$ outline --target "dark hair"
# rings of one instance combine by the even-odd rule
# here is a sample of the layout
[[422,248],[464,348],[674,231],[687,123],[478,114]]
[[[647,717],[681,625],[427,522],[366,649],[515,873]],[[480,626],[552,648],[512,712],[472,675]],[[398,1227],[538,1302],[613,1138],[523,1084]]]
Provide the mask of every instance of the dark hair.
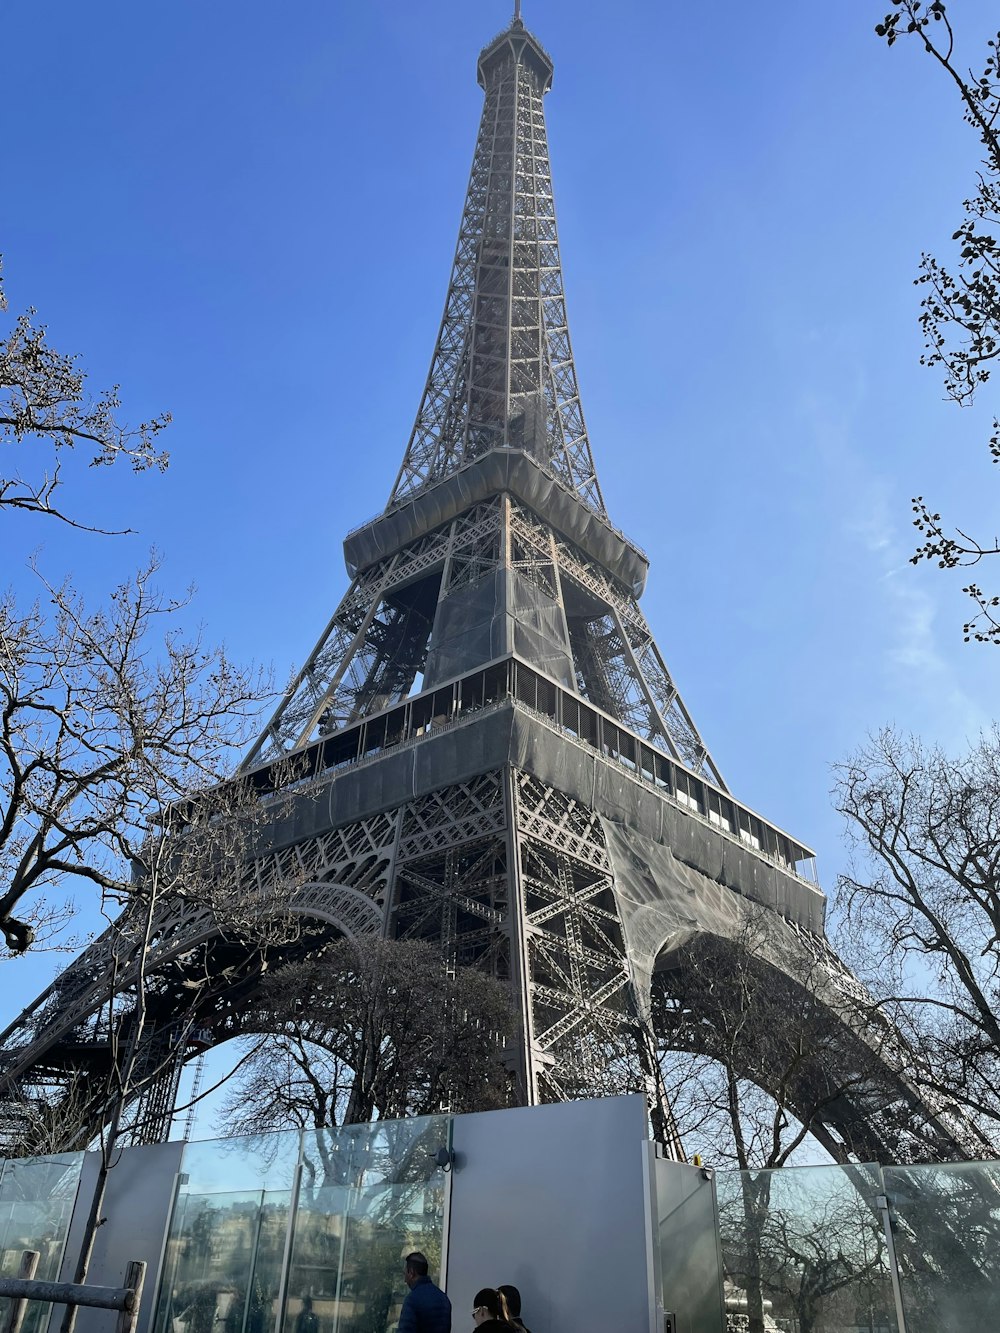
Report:
[[521,1298],[520,1293],[517,1287],[509,1284],[501,1284],[497,1290],[505,1297],[510,1316],[513,1318],[519,1317],[521,1312]]
[[485,1288],[480,1290],[474,1298],[474,1309],[485,1307],[493,1319],[497,1319],[503,1322],[511,1322],[508,1306],[502,1289]]
[[407,1268],[413,1271],[419,1276],[427,1276],[429,1266],[426,1257],[423,1253],[415,1251],[408,1254],[405,1258],[405,1264]]

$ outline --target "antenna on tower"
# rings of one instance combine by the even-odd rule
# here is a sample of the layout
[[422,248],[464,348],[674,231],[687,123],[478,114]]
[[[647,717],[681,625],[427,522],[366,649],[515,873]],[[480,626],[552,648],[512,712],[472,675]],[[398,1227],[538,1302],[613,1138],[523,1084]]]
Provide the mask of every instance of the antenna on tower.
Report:
[[515,0],[514,9],[514,22],[520,22],[521,18],[521,0]]

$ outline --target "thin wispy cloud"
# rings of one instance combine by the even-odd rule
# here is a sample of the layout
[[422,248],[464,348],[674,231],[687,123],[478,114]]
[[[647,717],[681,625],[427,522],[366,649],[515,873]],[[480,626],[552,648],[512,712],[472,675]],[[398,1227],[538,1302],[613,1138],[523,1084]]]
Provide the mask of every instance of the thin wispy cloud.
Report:
[[[962,677],[969,664],[947,652],[943,641],[953,631],[954,606],[949,585],[937,579],[932,596],[925,571],[911,565],[913,542],[909,528],[902,528],[894,512],[900,506],[887,500],[884,483],[869,473],[866,486],[858,487],[858,512],[848,525],[875,565],[886,634],[880,645],[879,666],[898,700],[897,725],[922,732],[949,745],[961,744],[990,724],[990,718],[965,687]],[[855,460],[859,475],[868,471],[862,460]]]

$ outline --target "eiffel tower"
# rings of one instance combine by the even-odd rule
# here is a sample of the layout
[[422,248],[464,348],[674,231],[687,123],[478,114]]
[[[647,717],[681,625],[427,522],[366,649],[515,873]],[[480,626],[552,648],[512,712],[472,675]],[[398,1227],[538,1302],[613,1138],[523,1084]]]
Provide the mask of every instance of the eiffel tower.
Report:
[[[344,548],[350,586],[308,659],[241,768],[263,791],[291,755],[307,778],[293,810],[248,872],[276,900],[327,932],[433,940],[447,967],[481,967],[510,982],[522,1025],[510,1062],[522,1104],[643,1088],[660,1138],[679,1154],[655,1043],[713,1054],[718,1039],[698,1007],[698,975],[731,952],[750,914],[763,924],[759,968],[773,978],[771,1008],[759,1021],[780,1027],[783,999],[809,984],[834,1039],[800,1066],[790,1098],[801,1110],[822,1103],[815,1130],[833,1154],[885,1161],[970,1155],[960,1126],[922,1101],[909,1080],[903,1041],[867,1011],[864,991],[824,939],[824,895],[804,873],[813,853],[733,797],[683,702],[639,605],[649,561],[607,515],[586,428],[568,329],[543,103],[552,82],[553,62],[518,13],[480,55],[477,67],[484,103],[444,311],[415,424],[384,512],[347,535]],[[142,1090],[139,1138],[166,1137],[182,1064],[205,1045],[255,1029],[255,980],[202,907],[188,901],[163,907],[145,965],[160,987],[140,1066],[162,1071]],[[76,1072],[101,1069],[108,1043],[100,1015],[109,995],[141,983],[114,967],[116,943],[132,929],[128,914],[93,945],[3,1034],[5,1086],[57,1098]],[[184,971],[197,948],[219,978],[192,1001]],[[756,1071],[773,1092],[782,1069]]]

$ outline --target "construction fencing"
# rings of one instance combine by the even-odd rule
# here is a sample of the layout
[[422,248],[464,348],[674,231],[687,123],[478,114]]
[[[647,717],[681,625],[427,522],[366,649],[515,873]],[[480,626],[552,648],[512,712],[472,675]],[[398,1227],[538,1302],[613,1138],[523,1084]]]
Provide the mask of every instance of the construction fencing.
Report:
[[[150,1333],[391,1333],[404,1295],[399,1257],[410,1249],[422,1249],[462,1309],[497,1264],[533,1298],[533,1327],[543,1333],[564,1326],[569,1303],[587,1287],[591,1243],[603,1249],[606,1265],[633,1287],[643,1279],[627,1267],[651,1233],[659,1308],[676,1313],[676,1333],[975,1333],[995,1327],[1000,1304],[1000,1162],[886,1167],[868,1164],[729,1174],[659,1162],[647,1223],[639,1163],[644,1105],[634,1097],[466,1117],[445,1117],[127,1150],[125,1167],[134,1201],[116,1204],[123,1256],[140,1246],[139,1224],[145,1214],[159,1239],[146,1248],[150,1266],[143,1326]],[[78,1236],[71,1220],[84,1154],[0,1162],[0,1274],[16,1277],[25,1249],[39,1252],[38,1279],[56,1282],[71,1263]],[[28,1303],[22,1333],[45,1333],[53,1306]],[[89,1330],[112,1329],[111,1315],[97,1311]],[[94,1281],[120,1280],[118,1260]],[[590,1329],[585,1309],[571,1326]],[[593,1327],[607,1327],[607,1315],[597,1312]],[[495,1236],[488,1229],[498,1216],[504,1223]],[[633,1312],[629,1327],[646,1327]],[[8,1305],[0,1298],[0,1328]],[[620,1236],[622,1256],[610,1253]]]
[[1000,1307],[1000,1162],[888,1167],[869,1165],[796,1168],[768,1172],[720,1173],[717,1179],[719,1230],[731,1327],[800,1333],[966,1333],[995,1328]]

